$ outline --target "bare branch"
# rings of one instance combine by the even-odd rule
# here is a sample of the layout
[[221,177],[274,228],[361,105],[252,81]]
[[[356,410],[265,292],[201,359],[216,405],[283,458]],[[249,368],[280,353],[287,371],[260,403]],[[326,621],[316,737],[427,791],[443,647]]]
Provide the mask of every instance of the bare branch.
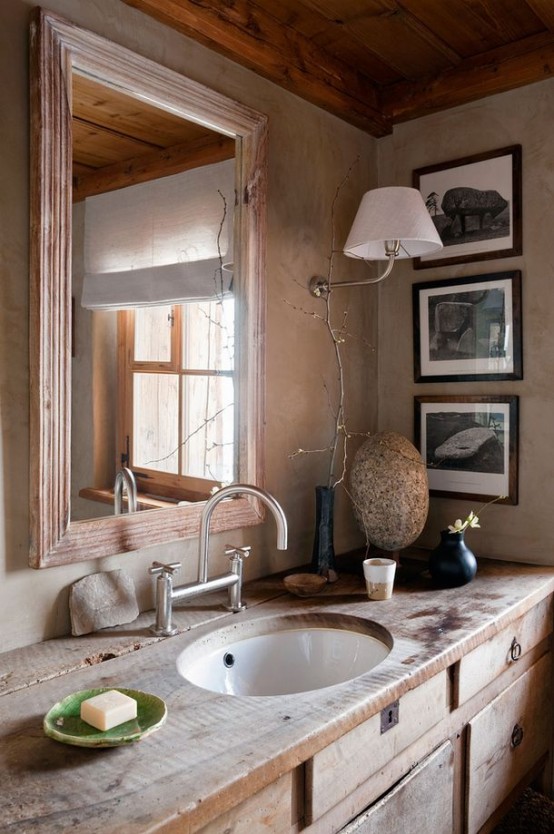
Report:
[[[348,339],[357,339],[374,351],[374,347],[361,336],[355,336],[348,331],[348,312],[344,309],[341,322],[337,325],[333,324],[332,306],[333,290],[332,286],[335,263],[335,255],[340,252],[336,245],[336,210],[338,201],[346,184],[351,177],[353,169],[360,162],[358,157],[350,166],[345,175],[337,187],[331,205],[330,223],[331,227],[331,244],[327,259],[328,263],[327,276],[328,292],[319,298],[325,304],[323,314],[313,313],[284,300],[294,310],[322,322],[328,332],[334,354],[336,370],[337,390],[336,397],[331,395],[328,385],[324,382],[329,408],[333,418],[332,438],[328,446],[321,449],[306,450],[300,449],[290,455],[289,458],[316,453],[329,453],[329,461],[327,475],[327,486],[331,488],[344,483],[346,477],[348,445],[348,440],[352,435],[347,429],[347,420],[345,398],[344,364],[341,350]],[[342,453],[340,459],[340,472],[335,473],[340,445],[342,442]]]
[[[148,466],[166,461],[175,455],[181,448],[185,447],[194,436],[203,430],[222,413],[229,408],[234,406],[234,403],[229,403],[221,408],[212,415],[204,419],[197,428],[192,431],[179,445],[166,455],[157,459],[153,459],[145,462],[142,466]],[[222,446],[228,444],[213,444]]]
[[290,459],[294,459],[295,457],[308,455],[316,453],[322,453],[327,452],[332,450],[332,445],[319,449],[312,449],[306,450],[299,448],[294,452],[289,454],[288,457]]

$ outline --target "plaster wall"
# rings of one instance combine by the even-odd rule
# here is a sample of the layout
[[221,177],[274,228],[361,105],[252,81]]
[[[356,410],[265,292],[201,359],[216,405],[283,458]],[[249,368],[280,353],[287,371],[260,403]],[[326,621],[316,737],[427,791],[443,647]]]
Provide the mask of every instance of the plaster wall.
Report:
[[[554,340],[551,333],[554,316],[554,256],[552,244],[552,212],[554,185],[554,156],[552,137],[554,129],[554,80],[546,81],[398,126],[393,135],[379,142],[379,177],[381,185],[410,185],[413,169],[515,144],[522,145],[523,191],[523,256],[416,270],[404,261],[379,293],[380,336],[379,347],[379,428],[398,431],[413,439],[414,395],[517,395],[519,399],[519,502],[517,506],[493,505],[483,513],[481,529],[468,531],[467,541],[478,555],[543,564],[554,564],[554,533],[551,522],[554,475],[554,386]],[[413,383],[412,318],[411,284],[420,282],[499,272],[516,269],[522,272],[523,381],[508,382]],[[419,541],[427,547],[438,543],[440,530],[479,506],[481,502],[432,497],[427,525]]]
[[[354,162],[354,172],[340,192],[335,211],[336,246],[340,248],[364,191],[376,184],[376,142],[367,135],[161,25],[116,0],[49,0],[48,8],[78,24],[142,54],[269,115],[269,169],[267,275],[266,392],[266,487],[282,502],[290,523],[290,548],[285,554],[275,550],[273,522],[233,534],[233,543],[254,545],[252,555],[246,565],[250,577],[304,563],[310,559],[313,525],[314,486],[326,480],[326,455],[288,456],[298,448],[317,449],[329,444],[332,423],[327,393],[337,383],[330,338],[313,312],[321,312],[321,302],[311,300],[304,288],[310,275],[327,272],[332,246],[331,206],[338,186]],[[28,221],[29,203],[28,24],[34,0],[2,0],[0,35],[1,72],[0,243],[0,647],[5,650],[69,632],[67,597],[70,584],[87,573],[124,567],[134,578],[142,611],[152,607],[152,586],[145,570],[152,560],[183,561],[182,580],[187,581],[195,575],[197,542],[193,540],[69,566],[37,571],[28,568],[28,462],[33,453],[28,440]],[[335,305],[340,320],[345,309],[349,312],[349,332],[363,335],[365,340],[351,339],[345,352],[350,428],[366,432],[376,428],[376,307],[361,302],[355,290],[345,291]],[[340,553],[362,542],[345,497],[338,495],[335,545]],[[336,258],[335,279],[354,280],[364,274],[360,265],[340,256]],[[214,572],[223,570],[223,535],[212,538]]]

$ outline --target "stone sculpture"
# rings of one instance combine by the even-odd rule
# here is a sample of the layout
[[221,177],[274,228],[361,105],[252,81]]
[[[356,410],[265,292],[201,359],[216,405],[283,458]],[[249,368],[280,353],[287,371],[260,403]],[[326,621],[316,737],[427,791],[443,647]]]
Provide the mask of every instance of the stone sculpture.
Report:
[[[466,221],[468,217],[476,216],[479,220],[479,230],[483,229],[484,218],[488,213],[494,220],[508,205],[507,201],[495,190],[482,190],[466,187],[456,187],[446,191],[441,204],[442,211],[450,220],[449,234],[453,236],[466,236]],[[457,218],[459,222],[460,230],[455,225]]]
[[394,432],[381,432],[370,437],[359,449],[355,455],[350,476],[350,492],[358,522],[366,537],[367,542],[379,548],[390,551],[397,551],[412,544],[422,531],[428,514],[429,498],[426,467],[417,449],[403,436]]

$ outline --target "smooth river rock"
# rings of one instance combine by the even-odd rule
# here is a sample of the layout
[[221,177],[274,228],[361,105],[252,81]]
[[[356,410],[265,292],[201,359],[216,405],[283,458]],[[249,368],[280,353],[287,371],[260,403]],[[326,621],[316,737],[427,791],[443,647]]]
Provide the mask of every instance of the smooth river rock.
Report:
[[369,543],[384,550],[393,551],[409,546],[420,534],[427,518],[429,503],[429,494],[426,467],[417,449],[403,436],[394,432],[382,432],[372,436],[360,447],[355,456],[350,476],[350,491],[357,520]]

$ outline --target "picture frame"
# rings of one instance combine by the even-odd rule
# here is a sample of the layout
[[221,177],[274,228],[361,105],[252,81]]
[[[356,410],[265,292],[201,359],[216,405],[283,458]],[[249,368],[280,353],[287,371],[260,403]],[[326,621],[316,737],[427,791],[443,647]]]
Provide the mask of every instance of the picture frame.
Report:
[[414,398],[414,420],[415,442],[426,464],[430,494],[436,496],[487,501],[503,496],[499,503],[514,505],[518,503],[518,423],[519,401],[516,395],[492,396],[419,396]]
[[521,295],[521,271],[510,271],[414,284],[412,288],[414,355],[414,382],[445,382],[518,380],[523,379]]
[[520,255],[522,251],[522,222],[521,201],[522,181],[521,144],[508,147],[418,169],[413,172],[413,184],[421,193],[444,246],[440,252],[414,259],[414,269]]

